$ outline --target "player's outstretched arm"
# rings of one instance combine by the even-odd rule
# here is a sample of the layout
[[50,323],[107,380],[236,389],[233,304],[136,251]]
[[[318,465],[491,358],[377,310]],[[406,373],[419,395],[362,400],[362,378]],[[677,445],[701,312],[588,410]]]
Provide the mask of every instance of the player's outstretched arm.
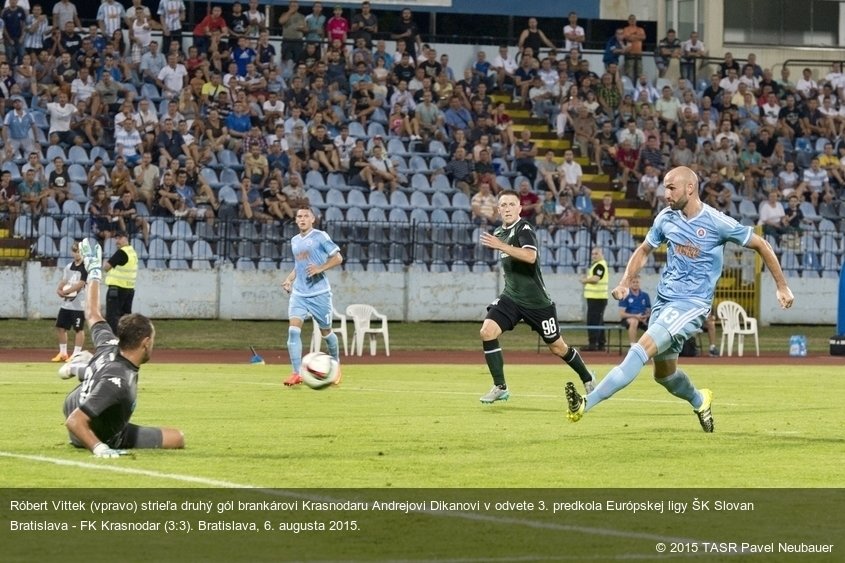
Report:
[[776,255],[771,246],[767,241],[758,235],[752,234],[751,238],[746,246],[756,251],[761,257],[764,263],[770,272],[776,284],[776,293],[778,301],[782,308],[786,309],[792,306],[794,299],[793,293],[788,286],[786,279]]
[[653,249],[647,242],[642,242],[635,250],[631,256],[619,284],[613,289],[611,293],[614,299],[620,300],[626,297],[628,294],[631,282],[639,273],[645,265],[649,255]]
[[101,321],[105,320],[100,309],[100,297],[99,293],[102,275],[102,251],[100,245],[96,242],[92,245],[88,238],[84,238],[80,243],[80,250],[88,276],[87,282],[88,288],[85,307],[86,322],[91,326]]

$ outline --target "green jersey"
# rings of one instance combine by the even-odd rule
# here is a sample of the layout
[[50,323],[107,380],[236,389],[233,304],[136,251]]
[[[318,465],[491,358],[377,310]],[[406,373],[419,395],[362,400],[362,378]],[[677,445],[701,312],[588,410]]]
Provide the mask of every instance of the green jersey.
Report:
[[[532,264],[515,259],[504,253],[500,255],[505,281],[505,287],[502,295],[506,296],[522,307],[529,309],[539,309],[554,304],[546,291],[539,264],[539,259]],[[539,252],[537,238],[531,224],[523,219],[508,227],[500,226],[492,234],[505,243],[518,248],[530,248]]]

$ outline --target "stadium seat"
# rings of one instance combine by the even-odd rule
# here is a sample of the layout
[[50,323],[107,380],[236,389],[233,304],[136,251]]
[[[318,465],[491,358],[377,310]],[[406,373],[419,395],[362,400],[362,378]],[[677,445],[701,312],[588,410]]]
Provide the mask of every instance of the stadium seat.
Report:
[[59,257],[59,251],[53,238],[48,235],[42,234],[38,236],[36,244],[36,253],[38,256],[49,257]]
[[357,139],[366,139],[370,136],[376,136],[374,135],[368,135],[363,126],[360,122],[354,121],[350,121],[348,125],[349,129],[349,135]]
[[428,210],[432,208],[432,206],[428,198],[425,193],[414,191],[416,192],[412,192],[410,199],[410,204],[412,208],[412,212],[420,210]]
[[51,163],[58,157],[62,159],[66,163],[68,162],[68,158],[64,150],[61,146],[57,145],[50,145],[47,149],[45,160],[49,163]]
[[19,215],[15,221],[13,229],[14,236],[17,238],[30,238],[35,236],[38,233],[34,230],[31,217],[27,215]]
[[350,207],[354,207],[367,208],[369,205],[367,201],[366,197],[362,191],[357,190],[353,190],[348,193],[347,198],[347,203]]
[[70,236],[79,241],[83,236],[83,230],[80,225],[79,216],[66,216],[62,222],[60,232],[62,236]]
[[[352,304],[347,307],[346,311],[346,315],[352,319],[354,327],[353,338],[355,355],[362,356],[363,350],[364,340],[366,336],[370,336],[370,354],[375,356],[376,350],[376,337],[379,333],[383,337],[386,355],[390,356],[389,345],[388,320],[386,316],[379,313],[373,306],[365,304]],[[381,325],[378,329],[371,324],[373,320],[380,321]]]
[[[407,196],[403,191],[396,190],[390,194],[390,202],[391,212],[394,210],[410,211],[413,207],[408,200]],[[407,216],[405,220],[407,221]]]
[[387,223],[387,218],[384,209],[377,207],[371,207],[367,212],[366,220],[371,223],[376,222]]
[[[345,356],[349,356],[347,321],[347,316],[338,312],[333,306],[332,313],[332,332],[338,334],[343,346],[343,352]],[[322,342],[321,333],[315,319],[310,349],[312,353],[320,351]],[[338,326],[333,326],[336,321],[340,322]]]
[[171,268],[173,260],[189,260],[193,258],[193,255],[190,246],[186,240],[175,240],[171,245],[170,249],[171,259]]
[[59,236],[60,234],[59,228],[54,218],[47,216],[43,216],[38,219],[37,232],[41,235],[49,236],[55,238]]
[[78,164],[84,166],[91,165],[93,161],[89,157],[87,153],[83,147],[74,145],[75,146],[71,146],[68,152],[68,159],[71,164]]
[[737,337],[737,351],[739,357],[743,356],[744,336],[753,334],[755,343],[756,355],[759,356],[759,348],[757,322],[755,318],[749,317],[743,307],[737,303],[732,301],[721,301],[717,307],[717,315],[721,322],[723,332],[720,347],[720,357],[724,354],[725,343],[727,342],[727,355],[732,356],[734,337]]

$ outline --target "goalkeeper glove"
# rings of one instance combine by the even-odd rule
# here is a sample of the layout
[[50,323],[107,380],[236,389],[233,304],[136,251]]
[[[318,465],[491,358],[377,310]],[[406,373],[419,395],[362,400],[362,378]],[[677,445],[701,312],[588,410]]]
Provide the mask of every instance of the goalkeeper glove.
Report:
[[118,450],[110,448],[107,444],[101,442],[94,446],[93,451],[93,456],[100,458],[115,458],[128,455],[131,453],[125,450]]

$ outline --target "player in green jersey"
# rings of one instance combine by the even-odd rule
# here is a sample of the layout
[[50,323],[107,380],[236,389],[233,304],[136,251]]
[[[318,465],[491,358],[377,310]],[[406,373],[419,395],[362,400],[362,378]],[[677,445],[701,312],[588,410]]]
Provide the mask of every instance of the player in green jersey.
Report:
[[551,351],[565,362],[579,375],[586,389],[592,389],[595,384],[595,377],[586,367],[580,355],[576,349],[567,345],[560,335],[555,305],[545,288],[538,259],[538,242],[532,224],[519,217],[522,209],[518,193],[511,191],[502,191],[498,196],[498,211],[503,224],[492,233],[480,234],[480,244],[499,252],[505,279],[505,287],[501,295],[487,307],[488,313],[480,331],[486,361],[494,382],[493,388],[479,400],[486,404],[507,400],[510,394],[505,380],[503,354],[498,338],[503,332],[512,330],[521,319],[540,335]]

